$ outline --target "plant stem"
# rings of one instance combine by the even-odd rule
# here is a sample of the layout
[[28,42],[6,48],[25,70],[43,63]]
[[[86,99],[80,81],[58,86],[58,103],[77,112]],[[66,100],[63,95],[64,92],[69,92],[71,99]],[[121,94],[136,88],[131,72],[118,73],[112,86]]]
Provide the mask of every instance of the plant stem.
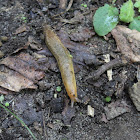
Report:
[[30,133],[34,140],[38,140],[37,139],[28,127],[18,116],[13,113],[7,108],[1,104],[0,105],[1,107],[7,111],[17,119],[28,131]]

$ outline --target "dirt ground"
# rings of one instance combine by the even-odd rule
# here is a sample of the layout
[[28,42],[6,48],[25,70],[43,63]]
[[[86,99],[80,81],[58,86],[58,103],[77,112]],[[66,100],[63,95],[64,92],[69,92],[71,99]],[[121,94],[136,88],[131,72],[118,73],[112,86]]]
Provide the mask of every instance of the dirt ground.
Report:
[[[88,58],[82,59],[85,53],[76,53],[76,49],[69,49],[73,57],[78,93],[78,98],[82,100],[86,100],[88,104],[80,103],[74,103],[74,114],[69,118],[68,116],[64,117],[63,113],[67,100],[70,100],[66,93],[56,61],[52,55],[48,56],[45,54],[49,64],[46,62],[42,62],[44,67],[39,68],[44,70],[45,74],[44,78],[37,83],[38,87],[36,90],[26,89],[14,94],[6,94],[4,99],[10,103],[9,109],[20,117],[31,130],[38,140],[114,140],[140,140],[140,114],[136,109],[128,93],[128,89],[136,82],[136,68],[137,64],[129,64],[113,68],[113,80],[109,81],[105,71],[96,82],[91,81],[89,82],[85,80],[91,72],[97,70],[100,66],[104,64],[103,59],[103,55],[108,54],[114,54],[121,55],[116,50],[116,43],[112,36],[110,35],[109,39],[105,39],[96,34],[91,36],[86,40],[82,41],[72,41],[75,45],[80,46],[80,44],[87,46],[86,51],[98,58],[99,59],[94,58],[90,54]],[[70,10],[64,14],[60,14],[61,10],[59,8],[59,0],[46,0],[44,4],[36,0],[0,0],[0,36],[5,36],[9,38],[5,41],[3,41],[0,49],[4,54],[1,60],[11,55],[17,56],[19,52],[13,54],[13,52],[19,48],[26,46],[29,36],[32,36],[43,48],[47,48],[43,36],[42,24],[46,21],[64,42],[61,31],[65,31],[70,37],[70,34],[84,28],[89,29],[94,32],[92,20],[94,14],[97,8],[104,5],[106,2],[110,4],[110,0],[94,0],[74,1]],[[0,107],[0,140],[32,140],[31,136],[25,128],[11,115]],[[105,108],[111,103],[121,102],[125,102],[126,106],[121,109],[125,111],[116,117],[107,120],[105,116]],[[126,70],[128,79],[125,81],[123,91],[118,95],[113,94],[117,91],[116,83],[121,83],[121,74]],[[20,52],[28,53],[31,55],[35,52],[39,52],[40,50],[33,49],[31,46],[26,49],[20,50]],[[93,117],[87,115],[87,106],[89,105],[94,108],[95,112]],[[70,22],[70,21],[74,16],[76,12],[80,13],[78,21]],[[16,32],[18,28],[23,25],[26,27],[25,31]],[[107,103],[104,99],[109,95],[111,98],[111,102]],[[118,8],[124,1],[122,0],[118,0],[116,4]],[[61,86],[62,89],[59,93],[55,88]],[[81,6],[82,3],[87,4],[87,8],[82,6]],[[65,18],[69,21],[64,21]],[[79,47],[79,49],[83,50]]]

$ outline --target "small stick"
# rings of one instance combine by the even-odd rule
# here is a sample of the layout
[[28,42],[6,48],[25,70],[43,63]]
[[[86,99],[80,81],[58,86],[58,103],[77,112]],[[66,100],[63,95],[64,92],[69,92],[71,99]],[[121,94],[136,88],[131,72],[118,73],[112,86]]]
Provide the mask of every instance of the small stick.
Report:
[[93,79],[93,80],[97,80],[105,71],[114,67],[127,64],[129,62],[124,58],[117,58],[103,65],[97,70],[91,73],[89,77],[88,75],[88,79],[87,77],[86,80]]
[[69,4],[66,10],[67,11],[69,11],[73,3],[73,0],[70,0]]

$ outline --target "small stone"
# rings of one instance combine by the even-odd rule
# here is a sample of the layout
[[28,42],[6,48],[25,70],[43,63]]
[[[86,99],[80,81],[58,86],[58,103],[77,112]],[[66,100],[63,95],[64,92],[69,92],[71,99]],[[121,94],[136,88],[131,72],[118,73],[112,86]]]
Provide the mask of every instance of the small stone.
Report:
[[93,108],[89,105],[87,106],[88,116],[94,117],[94,108]]
[[4,54],[1,50],[0,52],[0,57],[1,59],[4,55]]
[[1,40],[5,42],[9,39],[8,38],[7,36],[1,36]]

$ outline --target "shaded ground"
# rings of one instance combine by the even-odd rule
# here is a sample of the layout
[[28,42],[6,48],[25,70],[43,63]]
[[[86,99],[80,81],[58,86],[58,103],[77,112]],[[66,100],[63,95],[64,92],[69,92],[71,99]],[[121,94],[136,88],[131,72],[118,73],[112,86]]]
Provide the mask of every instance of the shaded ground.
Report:
[[[50,63],[44,63],[45,76],[44,79],[39,82],[37,90],[23,90],[19,93],[8,95],[5,96],[5,100],[10,102],[10,109],[21,117],[39,140],[95,140],[139,140],[140,136],[140,132],[139,128],[140,122],[140,117],[138,112],[135,108],[128,94],[128,87],[132,86],[135,81],[136,83],[136,65],[127,64],[127,65],[118,67],[113,69],[113,80],[109,83],[106,73],[101,76],[98,81],[90,84],[85,81],[90,72],[97,69],[102,63],[104,53],[105,54],[110,54],[115,53],[116,47],[115,40],[111,37],[107,40],[96,35],[81,43],[83,45],[87,45],[86,51],[98,57],[101,62],[88,59],[80,59],[84,57],[82,52],[79,57],[74,49],[70,49],[71,54],[73,55],[75,72],[76,72],[76,76],[79,98],[83,99],[85,97],[91,100],[87,103],[95,108],[95,115],[93,118],[87,115],[87,105],[76,103],[75,106],[75,114],[69,125],[64,124],[62,113],[64,106],[64,100],[66,100],[66,94],[56,62],[52,56],[48,58]],[[85,1],[88,7],[88,8],[81,7],[81,3],[74,2],[70,11],[60,16],[56,16],[60,11],[58,7],[60,1],[54,0],[49,2],[44,5],[40,5],[36,0],[16,1],[0,0],[0,36],[7,36],[8,40],[2,43],[0,50],[5,54],[4,58],[10,55],[18,48],[25,46],[29,36],[33,36],[41,45],[44,49],[46,46],[42,34],[42,24],[44,21],[43,13],[48,24],[52,26],[61,38],[62,33],[60,34],[62,30],[70,34],[82,28],[88,28],[93,30],[92,19],[94,13],[97,8],[107,2],[107,0],[95,1]],[[19,140],[23,139],[28,140],[32,139],[28,132],[20,124],[15,118],[0,107],[0,140]],[[111,102],[122,100],[128,104],[129,108],[129,112],[121,115],[105,123],[102,121],[102,117],[105,112],[104,107],[108,105],[103,99],[107,96],[112,96]],[[124,89],[120,96],[115,97],[114,93],[117,89],[114,85],[117,83],[121,83],[121,75],[123,71],[127,71],[127,76],[130,79],[125,82]],[[61,18],[70,20],[76,11],[81,13],[83,17],[79,23],[73,24],[63,23]],[[19,27],[24,24],[29,27],[26,31],[18,34],[14,34]],[[36,50],[29,47],[28,49],[20,51],[26,52],[32,55]],[[62,87],[62,91],[58,93],[56,90],[57,85]],[[118,5],[122,4],[123,1],[118,0]],[[57,99],[54,98],[54,94],[57,94]]]

